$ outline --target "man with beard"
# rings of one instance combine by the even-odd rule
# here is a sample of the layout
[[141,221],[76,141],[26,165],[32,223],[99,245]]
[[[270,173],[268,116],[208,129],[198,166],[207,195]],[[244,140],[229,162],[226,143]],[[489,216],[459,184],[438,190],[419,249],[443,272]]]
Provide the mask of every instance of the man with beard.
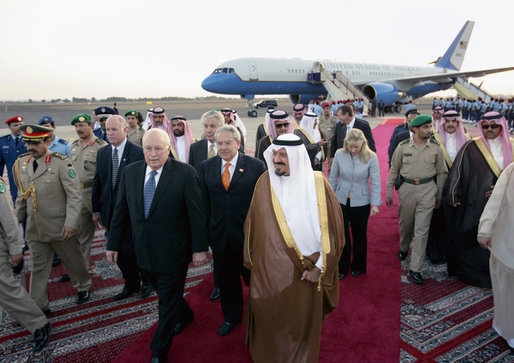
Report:
[[170,120],[172,129],[171,140],[171,151],[175,159],[183,162],[188,164],[189,158],[190,145],[194,143],[194,139],[192,137],[192,133],[187,122],[186,118],[182,116],[175,116]]
[[480,136],[469,141],[461,148],[456,157],[445,186],[444,200],[452,206],[452,221],[447,265],[450,276],[458,276],[465,282],[472,285],[482,287],[491,287],[489,267],[490,252],[481,248],[477,241],[477,231],[480,217],[496,183],[503,169],[513,161],[513,142],[510,138],[505,118],[497,112],[492,111],[485,114],[478,123]]
[[418,109],[411,109],[405,113],[405,122],[402,124],[395,127],[391,136],[388,149],[388,161],[390,166],[392,156],[396,148],[400,142],[413,136],[413,132],[409,128],[410,121],[412,121],[415,117],[419,115]]
[[161,107],[155,107],[149,111],[149,123],[142,127],[147,130],[153,128],[157,128],[162,130],[171,135],[172,131],[171,123],[166,114],[164,109]]
[[272,140],[281,135],[289,133],[294,133],[295,128],[293,123],[286,112],[281,110],[274,110],[270,115],[268,119],[267,128],[269,134],[263,137],[257,142],[257,146],[255,154],[255,157],[265,162],[264,155],[264,151],[272,144]]
[[433,122],[434,127],[437,133],[439,130],[439,125],[444,112],[444,108],[440,106],[436,107],[435,107],[432,114]]
[[285,134],[277,137],[266,151],[265,156],[269,171],[264,173],[257,183],[244,227],[245,243],[243,252],[245,267],[251,270],[250,290],[246,308],[246,343],[255,362],[318,362],[322,324],[326,317],[337,306],[339,294],[338,273],[338,262],[344,243],[343,217],[339,203],[330,185],[321,172],[314,172],[311,167],[308,154],[300,138],[291,134]]
[[386,203],[388,207],[393,207],[393,186],[398,190],[399,202],[399,213],[400,249],[398,255],[400,260],[405,260],[412,244],[412,250],[409,273],[416,284],[423,284],[423,278],[421,274],[421,269],[425,254],[429,228],[432,214],[434,207],[439,208],[441,200],[443,186],[447,175],[447,170],[442,151],[438,143],[431,138],[432,130],[432,118],[428,115],[419,115],[411,121],[410,126],[414,133],[413,137],[401,142],[393,153],[387,184],[387,192]]

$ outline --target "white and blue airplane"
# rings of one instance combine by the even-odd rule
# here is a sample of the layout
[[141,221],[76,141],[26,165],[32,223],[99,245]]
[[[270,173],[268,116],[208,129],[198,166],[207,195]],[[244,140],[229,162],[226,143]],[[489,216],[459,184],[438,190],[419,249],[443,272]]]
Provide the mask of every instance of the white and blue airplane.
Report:
[[513,70],[514,67],[496,68],[462,72],[460,71],[474,24],[474,21],[467,21],[443,56],[433,62],[434,66],[409,66],[305,60],[296,59],[254,58],[242,58],[228,61],[216,67],[213,73],[203,80],[202,89],[214,93],[232,95],[237,94],[250,100],[256,95],[271,95],[288,94],[292,103],[308,103],[311,99],[325,98],[328,92],[321,82],[314,81],[312,76],[324,70],[331,73],[340,72],[355,86],[359,88],[370,100],[378,103],[382,100],[386,106],[418,98],[435,91],[445,90],[453,86],[458,78],[465,80],[469,77],[481,77],[489,74]]

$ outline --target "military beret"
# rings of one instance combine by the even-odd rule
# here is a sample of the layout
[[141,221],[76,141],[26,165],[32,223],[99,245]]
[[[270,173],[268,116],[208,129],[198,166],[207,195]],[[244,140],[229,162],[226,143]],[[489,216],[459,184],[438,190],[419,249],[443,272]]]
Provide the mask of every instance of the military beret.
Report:
[[131,110],[129,111],[127,111],[124,115],[125,117],[130,116],[136,116],[137,118],[138,112],[139,111]]
[[412,110],[408,110],[405,114],[405,117],[407,117],[411,114],[414,113],[418,115],[419,115],[419,111],[416,109],[410,109]]
[[116,114],[116,112],[110,107],[99,107],[93,110],[93,111],[97,117],[98,116],[100,118],[106,118],[112,115]]
[[54,130],[48,127],[37,125],[23,125],[19,127],[23,134],[22,139],[26,142],[33,142],[37,143],[50,135],[48,134]]
[[19,116],[15,116],[10,118],[6,121],[5,120],[5,124],[9,124],[13,122],[19,122],[23,121],[23,117]]
[[410,123],[410,127],[418,127],[424,124],[428,124],[432,123],[432,117],[429,115],[423,115],[423,114],[415,117]]
[[92,124],[92,119],[91,115],[84,113],[79,113],[81,114],[77,114],[73,119],[72,118],[71,125],[73,125],[78,122],[87,122],[88,124]]
[[38,122],[38,125],[46,124],[51,123],[54,121],[52,117],[53,116],[44,116],[40,118]]

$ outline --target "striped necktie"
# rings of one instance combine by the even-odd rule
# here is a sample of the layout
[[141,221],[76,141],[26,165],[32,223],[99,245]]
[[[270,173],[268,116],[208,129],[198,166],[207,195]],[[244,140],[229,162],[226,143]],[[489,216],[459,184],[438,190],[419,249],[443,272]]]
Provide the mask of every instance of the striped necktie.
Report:
[[112,158],[112,185],[113,189],[116,183],[118,173],[119,165],[118,151],[116,147],[115,146]]
[[153,170],[152,170],[150,174],[150,176],[147,182],[144,187],[144,215],[146,220],[148,216],[148,215],[152,202],[156,187],[155,178],[156,174],[157,176],[157,171]]
[[208,159],[215,156],[214,147],[214,143],[212,143],[209,148],[208,155]]

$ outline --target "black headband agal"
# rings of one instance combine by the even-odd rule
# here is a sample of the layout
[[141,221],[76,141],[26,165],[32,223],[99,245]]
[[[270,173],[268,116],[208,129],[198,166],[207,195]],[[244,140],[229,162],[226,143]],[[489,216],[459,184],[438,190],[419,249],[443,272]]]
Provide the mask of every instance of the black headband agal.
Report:
[[284,146],[299,146],[304,144],[300,138],[293,140],[280,140],[277,138],[276,137],[273,141],[274,146],[275,145]]
[[498,113],[497,113],[493,115],[483,116],[482,115],[481,120],[494,120],[502,118],[502,114]]

